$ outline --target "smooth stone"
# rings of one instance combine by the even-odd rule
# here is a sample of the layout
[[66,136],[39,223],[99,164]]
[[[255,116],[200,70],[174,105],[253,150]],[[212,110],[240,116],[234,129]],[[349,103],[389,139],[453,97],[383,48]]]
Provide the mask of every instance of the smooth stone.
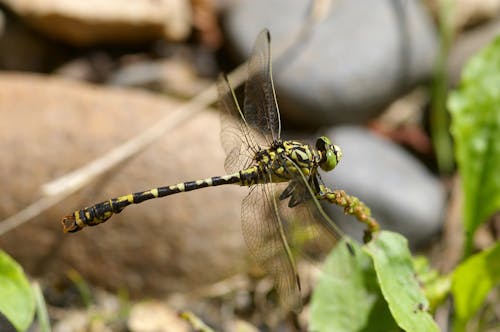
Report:
[[[338,166],[331,172],[322,174],[322,178],[329,188],[345,190],[349,195],[354,195],[364,202],[372,211],[372,215],[380,224],[382,229],[396,231],[407,237],[412,247],[424,246],[440,229],[443,221],[443,212],[445,208],[445,192],[438,179],[429,172],[420,162],[399,146],[360,127],[352,126],[342,126],[330,129],[329,134],[333,142],[341,147],[343,152],[343,158]],[[359,239],[362,237],[364,225],[360,223],[352,216],[344,215],[340,208],[329,205],[324,205],[331,216],[350,234]]]
[[190,4],[185,0],[165,0],[147,1],[115,0],[101,1],[97,0],[77,1],[43,0],[2,0],[0,1],[22,18],[29,25],[38,31],[58,40],[74,45],[87,46],[105,43],[140,43],[157,39],[176,40],[174,41],[184,40],[190,32],[192,21]]
[[[285,122],[291,121],[302,126],[317,127],[333,124],[365,122],[381,113],[387,105],[422,81],[430,77],[437,52],[436,32],[431,20],[419,1],[405,1],[403,5],[390,0],[380,1],[349,0],[345,1],[335,1],[322,21],[313,26],[309,34],[292,47],[292,52],[274,64],[274,75],[278,97]],[[240,62],[247,58],[257,35],[265,27],[269,28],[273,40],[272,45],[273,53],[277,54],[294,39],[295,34],[305,23],[304,19],[309,3],[305,1],[254,0],[240,2],[230,8],[225,17],[225,28],[227,39],[234,53],[241,55]]]
[[191,98],[202,92],[212,81],[198,77],[195,67],[188,60],[174,57],[170,59],[156,60],[144,60],[123,66],[112,74],[107,82],[111,85],[116,86],[142,88],[157,91],[181,98]]
[[145,332],[149,331],[164,332],[174,331],[181,332],[185,332],[192,331],[188,323],[180,317],[178,312],[160,301],[151,300],[146,302],[139,302],[131,307],[129,316],[127,318],[127,327],[132,332]]
[[[127,193],[211,176],[224,174],[224,153],[220,145],[219,114],[206,111],[194,115],[174,128],[144,151],[88,184],[81,191],[70,196],[30,221],[0,236],[0,247],[18,261],[29,275],[42,278],[50,283],[67,279],[67,271],[75,269],[88,284],[113,290],[127,289],[131,296],[161,296],[173,292],[190,291],[219,281],[247,269],[247,252],[242,235],[240,217],[241,201],[249,189],[236,186],[223,186],[174,195],[130,207],[104,224],[87,228],[75,234],[63,234],[60,219],[77,209]],[[181,105],[179,100],[138,90],[114,88],[82,83],[51,76],[0,73],[0,148],[3,152],[0,175],[4,196],[0,203],[0,221],[13,215],[39,199],[42,185],[107,154],[114,148],[147,129]]]

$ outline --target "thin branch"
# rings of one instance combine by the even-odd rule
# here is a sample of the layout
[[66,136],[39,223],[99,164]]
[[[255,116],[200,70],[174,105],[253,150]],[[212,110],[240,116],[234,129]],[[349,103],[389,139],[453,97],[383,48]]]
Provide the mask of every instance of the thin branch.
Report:
[[344,213],[351,215],[357,218],[360,222],[364,223],[367,227],[365,231],[364,240],[365,243],[371,240],[373,234],[379,231],[380,227],[376,220],[371,216],[371,212],[369,208],[358,198],[354,196],[349,195],[343,190],[336,190],[332,191],[328,188],[324,188],[325,192],[317,198],[325,200],[333,204],[335,204],[344,208]]
[[[189,101],[179,107],[176,111],[162,118],[153,126],[102,156],[78,169],[48,183],[42,186],[42,197],[14,215],[0,222],[0,236],[32,219],[46,210],[57,204],[73,193],[79,190],[103,174],[142,151],[165,134],[172,131],[182,122],[192,117],[217,100],[217,96],[215,84],[211,86]],[[322,11],[317,8],[327,8],[331,10],[330,5],[331,0],[316,0],[307,12],[302,25],[298,31],[290,33],[290,42],[283,48],[276,53],[275,62],[281,60],[285,65],[287,54],[292,53],[292,49],[305,41],[313,27],[324,19],[324,15],[319,15]],[[242,84],[246,77],[246,62],[228,75],[231,81],[232,86],[236,88]]]
[[[162,118],[154,125],[111,151],[78,169],[49,183],[43,185],[41,198],[14,215],[0,222],[0,236],[17,227],[23,224],[60,202],[69,195],[79,190],[103,174],[142,151],[165,134],[170,132],[180,125],[179,124],[191,118],[217,100],[217,94],[215,84],[213,84],[191,100],[180,106],[177,110]],[[246,76],[246,67],[244,63],[236,69],[230,74],[231,82],[235,87],[241,85]]]

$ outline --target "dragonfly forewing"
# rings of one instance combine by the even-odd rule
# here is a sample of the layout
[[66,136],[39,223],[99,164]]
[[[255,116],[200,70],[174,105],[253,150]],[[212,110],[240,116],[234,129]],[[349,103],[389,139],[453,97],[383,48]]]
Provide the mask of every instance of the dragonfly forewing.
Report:
[[268,30],[264,30],[258,35],[248,66],[248,79],[245,85],[245,97],[243,111],[245,117],[248,124],[260,132],[267,140],[267,145],[270,146],[272,142],[280,139],[281,127],[279,110],[276,98],[272,74],[270,43],[270,35]]
[[232,173],[248,167],[254,160],[255,153],[260,149],[260,145],[265,143],[265,139],[249,127],[242,112],[235,95],[234,91],[230,85],[228,78],[222,74],[217,82],[217,86],[219,98],[219,105],[221,125],[221,143],[226,155],[224,166],[227,173]]
[[184,182],[120,196],[76,211],[62,220],[65,231],[76,232],[87,226],[93,226],[103,223],[113,215],[119,213],[127,206],[158,198],[208,187],[233,184],[250,187],[250,191],[242,203],[242,227],[245,240],[251,254],[256,260],[272,277],[282,305],[286,309],[299,311],[302,305],[300,292],[301,288],[294,257],[297,252],[320,248],[329,248],[341,234],[320,206],[317,197],[321,198],[321,191],[324,186],[317,172],[318,166],[327,171],[332,170],[341,158],[341,151],[326,138],[319,138],[315,148],[294,140],[283,141],[280,137],[281,127],[280,116],[275,94],[271,70],[270,40],[269,31],[265,30],[259,34],[248,65],[248,79],[245,86],[245,98],[242,110],[226,76],[222,75],[217,84],[221,117],[221,140],[226,156],[225,163],[226,175],[209,177],[204,179]]

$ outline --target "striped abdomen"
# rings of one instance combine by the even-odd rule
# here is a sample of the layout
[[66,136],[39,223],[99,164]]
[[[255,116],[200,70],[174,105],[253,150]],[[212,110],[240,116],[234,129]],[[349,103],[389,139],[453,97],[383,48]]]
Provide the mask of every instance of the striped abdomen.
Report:
[[246,181],[241,181],[241,175],[244,171],[229,175],[221,176],[217,176],[201,180],[185,182],[170,186],[161,187],[141,192],[126,195],[111,199],[76,211],[71,215],[64,217],[62,221],[64,232],[76,232],[87,226],[94,226],[106,221],[115,214],[119,213],[126,207],[132,204],[138,204],[148,200],[162,197],[212,186],[216,186],[230,184],[246,185],[250,178],[255,177],[256,168],[252,166],[243,176]]
[[72,214],[63,218],[62,223],[65,232],[76,232],[87,226],[94,226],[106,221],[115,214],[119,213],[126,207],[132,204],[138,204],[148,200],[208,187],[230,184],[236,184],[244,186],[248,186],[270,182],[287,182],[298,175],[298,167],[304,176],[309,176],[317,166],[317,152],[306,145],[293,141],[276,141],[270,149],[259,150],[254,159],[257,164],[234,174],[207,178],[202,180],[184,182],[175,185],[162,187],[117,197],[76,211]]

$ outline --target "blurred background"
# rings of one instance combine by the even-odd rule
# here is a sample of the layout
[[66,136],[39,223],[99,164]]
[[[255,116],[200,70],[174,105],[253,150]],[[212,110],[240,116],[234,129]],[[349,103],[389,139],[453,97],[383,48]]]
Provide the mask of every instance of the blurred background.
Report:
[[[468,59],[500,33],[500,1],[456,0],[451,8],[450,1],[428,0],[329,0],[306,1],[294,0],[110,0],[106,1],[0,0],[0,179],[3,191],[0,203],[0,247],[15,258],[30,276],[41,281],[55,331],[190,331],[174,310],[190,308],[220,330],[279,331],[306,330],[306,313],[292,321],[266,302],[273,285],[249,259],[240,228],[240,206],[247,189],[225,186],[182,194],[132,207],[104,225],[73,234],[63,234],[59,220],[76,209],[120,194],[223,174],[224,154],[219,142],[220,126],[214,99],[205,101],[199,112],[185,106],[209,88],[221,71],[229,72],[247,59],[258,32],[267,27],[272,35],[273,74],[285,137],[312,139],[324,133],[343,149],[344,157],[337,169],[322,178],[330,188],[342,189],[365,202],[383,228],[405,234],[413,251],[427,254],[434,267],[445,273],[461,258],[460,200],[445,104],[447,91],[458,84],[461,70]],[[69,188],[61,184],[47,188],[46,184],[102,158],[109,163],[102,173],[87,172],[84,180]],[[161,123],[161,133],[118,160],[106,159],[113,150]],[[363,227],[337,207],[324,206],[328,213],[354,238],[361,239]],[[487,246],[495,237],[486,230],[478,235],[477,246]],[[304,268],[306,297],[317,271]],[[108,318],[94,321],[88,307]],[[170,329],[148,329],[148,321]],[[498,220],[493,219],[489,225],[498,230]]]

